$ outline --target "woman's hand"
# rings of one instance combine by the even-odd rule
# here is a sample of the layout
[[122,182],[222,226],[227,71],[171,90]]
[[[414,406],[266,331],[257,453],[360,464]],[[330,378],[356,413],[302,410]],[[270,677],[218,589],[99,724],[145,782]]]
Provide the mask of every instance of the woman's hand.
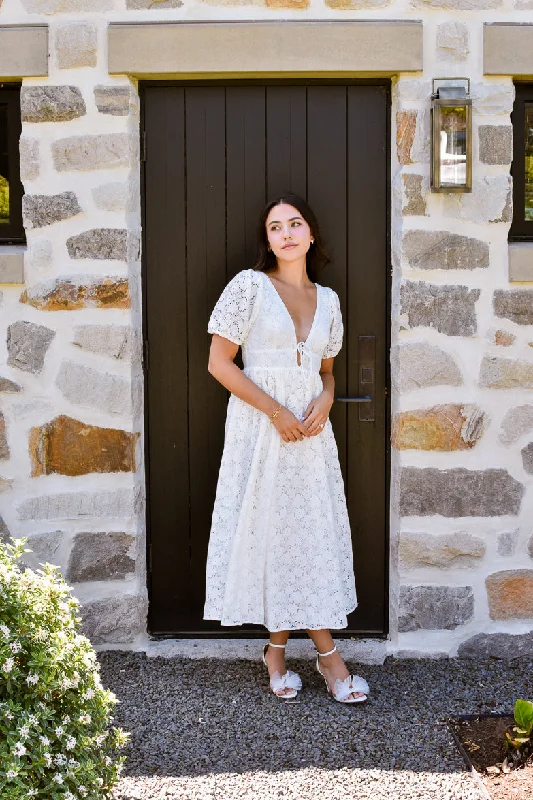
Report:
[[278,414],[272,422],[272,423],[279,432],[281,437],[285,442],[289,442],[301,440],[305,438],[309,435],[306,426],[287,408],[283,405]]
[[329,392],[324,391],[311,401],[304,413],[302,421],[306,427],[309,436],[315,436],[323,430],[329,415],[331,407],[333,403],[333,398]]

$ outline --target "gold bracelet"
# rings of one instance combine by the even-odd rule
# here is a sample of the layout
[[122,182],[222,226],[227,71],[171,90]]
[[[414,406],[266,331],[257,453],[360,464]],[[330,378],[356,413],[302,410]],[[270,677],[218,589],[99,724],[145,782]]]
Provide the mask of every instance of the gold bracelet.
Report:
[[270,422],[271,420],[272,423],[279,413],[282,407],[282,404],[280,403],[273,413],[270,415],[269,416]]

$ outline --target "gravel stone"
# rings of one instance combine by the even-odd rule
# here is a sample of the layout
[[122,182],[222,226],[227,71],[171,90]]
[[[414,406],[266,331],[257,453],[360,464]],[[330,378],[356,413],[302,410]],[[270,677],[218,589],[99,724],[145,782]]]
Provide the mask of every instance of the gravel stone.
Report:
[[391,800],[481,800],[486,797],[471,777],[445,723],[446,717],[471,713],[511,712],[516,698],[533,695],[533,658],[527,655],[511,661],[466,658],[416,659],[387,657],[382,665],[347,663],[350,670],[368,679],[371,689],[367,703],[344,706],[329,697],[312,661],[290,659],[290,642],[286,666],[300,673],[304,686],[295,702],[279,701],[268,689],[266,670],[260,661],[261,642],[257,642],[258,661],[147,657],[145,652],[110,650],[98,652],[103,685],[113,690],[120,701],[114,709],[114,723],[131,733],[122,778],[113,796],[118,800],[223,800]]

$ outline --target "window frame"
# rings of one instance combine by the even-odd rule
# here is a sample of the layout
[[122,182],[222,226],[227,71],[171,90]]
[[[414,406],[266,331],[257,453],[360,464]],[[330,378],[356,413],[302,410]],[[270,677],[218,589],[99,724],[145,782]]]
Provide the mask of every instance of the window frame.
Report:
[[10,221],[0,225],[0,246],[14,244],[26,244],[26,239],[22,216],[22,198],[24,191],[20,176],[20,152],[19,145],[22,128],[20,106],[20,84],[0,83],[0,105],[7,105],[7,146],[9,170],[8,180],[9,186]]
[[513,130],[513,159],[511,165],[511,173],[513,180],[513,217],[508,236],[508,242],[533,242],[533,220],[518,219],[518,209],[524,210],[525,206],[525,103],[533,103],[533,82],[525,82],[515,81],[515,98],[511,115],[511,119]]

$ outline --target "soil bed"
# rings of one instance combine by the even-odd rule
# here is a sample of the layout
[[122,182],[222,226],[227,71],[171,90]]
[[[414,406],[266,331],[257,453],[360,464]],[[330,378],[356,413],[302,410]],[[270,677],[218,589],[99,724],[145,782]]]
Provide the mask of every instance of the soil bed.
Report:
[[510,715],[485,715],[454,718],[449,721],[465,752],[467,758],[478,774],[480,779],[492,800],[533,800],[533,753],[526,759],[526,763],[516,768],[512,763],[508,766],[504,764],[505,759],[511,757],[505,746],[505,732],[513,733],[514,717]]

